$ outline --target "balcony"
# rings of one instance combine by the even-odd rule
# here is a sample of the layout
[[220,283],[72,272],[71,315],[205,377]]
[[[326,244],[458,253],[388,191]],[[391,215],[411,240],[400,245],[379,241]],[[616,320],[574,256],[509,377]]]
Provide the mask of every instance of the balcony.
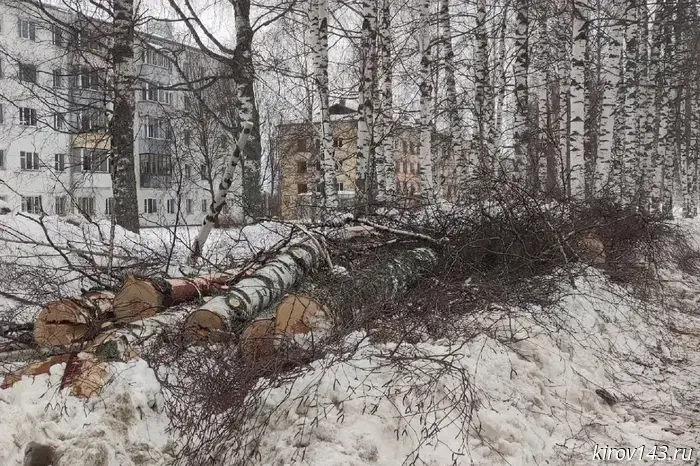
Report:
[[140,188],[170,188],[173,183],[173,175],[163,175],[145,174],[141,173],[140,176]]

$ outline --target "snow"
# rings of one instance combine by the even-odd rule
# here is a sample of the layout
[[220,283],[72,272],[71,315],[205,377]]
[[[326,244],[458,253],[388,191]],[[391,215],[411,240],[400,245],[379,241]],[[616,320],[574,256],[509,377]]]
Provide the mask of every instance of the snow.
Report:
[[[226,466],[235,466],[237,454],[258,466],[284,466],[294,464],[326,466],[467,465],[591,465],[597,447],[642,447],[697,448],[700,443],[700,314],[691,313],[700,301],[700,279],[677,270],[662,270],[664,302],[643,302],[593,268],[578,274],[572,285],[563,285],[562,301],[554,311],[540,308],[508,309],[496,306],[465,317],[460,333],[438,340],[426,337],[416,344],[374,341],[374,336],[358,331],[347,336],[340,351],[301,368],[299,376],[261,391],[259,408],[242,431],[254,433],[255,437],[239,439],[250,447],[236,452]],[[70,396],[70,389],[58,390],[65,365],[55,365],[50,374],[26,378],[0,393],[0,465],[20,465],[25,445],[30,441],[50,443],[63,455],[57,466],[166,465],[177,448],[178,432],[167,432],[169,421],[163,409],[163,395],[152,371],[141,359],[127,363],[110,363],[110,382],[99,395],[86,401]],[[268,225],[214,233],[210,254],[223,254],[235,238],[246,237],[234,254],[242,254],[260,247],[269,247],[279,235]],[[195,237],[197,229],[182,229],[177,233],[164,230],[147,230],[138,238],[122,232],[119,239],[156,248]],[[83,235],[82,229],[52,220],[51,227],[60,230],[62,236]],[[700,221],[681,221],[682,226],[700,241]],[[600,394],[609,394],[618,401],[610,406]],[[34,228],[31,223],[16,223],[14,228]],[[626,464],[653,464],[636,458]],[[677,305],[690,305],[684,313]]]
[[112,363],[109,375],[111,381],[100,394],[85,401],[70,395],[70,387],[61,391],[57,389],[65,368],[65,364],[53,366],[51,373],[32,378],[26,377],[9,389],[0,390],[0,463],[6,466],[22,465],[24,446],[31,441],[41,442],[55,447],[60,458],[56,466],[107,466],[160,465],[167,464],[174,445],[166,433],[168,419],[163,410],[163,401],[159,386],[153,373],[143,361],[139,360],[129,363]]
[[[592,464],[595,445],[629,447],[657,444],[691,448],[699,444],[697,404],[700,399],[698,340],[683,341],[660,326],[664,319],[679,319],[660,308],[648,308],[597,274],[576,280],[576,289],[570,289],[557,316],[540,315],[535,308],[495,320],[487,313],[473,320],[482,326],[473,338],[424,342],[414,345],[372,344],[360,333],[350,338],[362,341],[359,350],[317,361],[295,382],[263,392],[264,405],[256,418],[270,420],[258,446],[262,465],[292,464],[296,460],[306,465],[385,465],[410,464],[413,459],[424,465],[475,464],[483,465]],[[620,400],[611,407],[595,392],[603,388]],[[700,318],[683,316],[687,326],[700,330]]]

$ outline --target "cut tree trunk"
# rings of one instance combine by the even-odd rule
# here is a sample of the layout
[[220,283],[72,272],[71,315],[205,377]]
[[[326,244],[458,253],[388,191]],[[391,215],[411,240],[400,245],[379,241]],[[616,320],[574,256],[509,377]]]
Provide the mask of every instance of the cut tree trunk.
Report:
[[[256,320],[244,330],[240,345],[242,355],[250,361],[271,357],[278,349],[293,346],[313,346],[333,325],[348,321],[356,309],[368,303],[375,303],[379,306],[383,303],[394,301],[423,274],[436,266],[438,256],[431,248],[417,248],[412,250],[404,251],[387,261],[372,265],[341,280],[320,284],[311,282],[300,287],[299,291],[287,295],[277,307],[273,309],[270,316]],[[311,338],[296,338],[301,335],[311,335]]]
[[290,247],[284,252],[249,276],[231,287],[226,295],[217,296],[188,316],[186,326],[194,335],[207,336],[213,331],[230,331],[242,324],[256,318],[275,301],[279,300],[304,274],[316,266],[323,253],[320,244],[311,240],[304,240]]
[[100,323],[105,320],[113,317],[112,308],[113,293],[106,291],[86,292],[82,297],[67,298],[48,304],[42,309],[37,317],[34,328],[34,340],[39,346],[48,347],[63,346],[82,339],[87,339],[98,332]]
[[151,279],[128,274],[122,286],[114,298],[114,315],[117,320],[126,320],[151,317],[165,308],[201,297],[225,289],[229,281],[237,273],[233,271],[223,273],[189,278]]

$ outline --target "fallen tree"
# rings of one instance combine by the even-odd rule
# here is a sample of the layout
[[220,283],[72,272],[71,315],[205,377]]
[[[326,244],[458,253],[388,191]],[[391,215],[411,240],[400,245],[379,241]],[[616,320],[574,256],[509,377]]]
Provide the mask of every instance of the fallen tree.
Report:
[[213,331],[230,331],[234,328],[256,318],[274,302],[279,299],[310,270],[316,267],[324,253],[319,242],[310,237],[289,247],[286,251],[231,287],[226,294],[214,298],[189,315],[186,321],[186,327],[195,334],[203,336]]

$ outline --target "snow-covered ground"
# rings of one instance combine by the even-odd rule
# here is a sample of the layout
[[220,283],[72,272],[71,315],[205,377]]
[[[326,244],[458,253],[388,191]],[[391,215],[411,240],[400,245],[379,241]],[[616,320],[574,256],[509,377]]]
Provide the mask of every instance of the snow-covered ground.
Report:
[[[652,459],[677,452],[678,464],[691,452],[697,459],[700,437],[700,314],[680,313],[671,298],[663,304],[643,303],[593,269],[587,271],[568,287],[557,312],[548,313],[536,308],[503,313],[491,311],[470,317],[464,336],[446,340],[425,340],[417,344],[371,343],[369,336],[357,332],[347,337],[347,352],[310,363],[296,380],[265,391],[260,398],[265,401],[250,424],[265,422],[264,433],[256,438],[257,454],[245,453],[251,464],[270,466],[298,464],[319,466],[472,465],[590,465],[622,455],[634,458],[626,464],[654,464]],[[21,465],[24,446],[30,441],[50,442],[63,456],[57,465],[167,465],[177,447],[177,432],[166,433],[168,421],[154,373],[141,361],[111,364],[112,381],[100,395],[85,402],[57,389],[65,365],[54,366],[50,374],[27,378],[0,393],[0,465]],[[700,277],[683,276],[680,271],[662,271],[666,291],[686,304],[700,303]],[[700,222],[686,225],[700,232]]]

